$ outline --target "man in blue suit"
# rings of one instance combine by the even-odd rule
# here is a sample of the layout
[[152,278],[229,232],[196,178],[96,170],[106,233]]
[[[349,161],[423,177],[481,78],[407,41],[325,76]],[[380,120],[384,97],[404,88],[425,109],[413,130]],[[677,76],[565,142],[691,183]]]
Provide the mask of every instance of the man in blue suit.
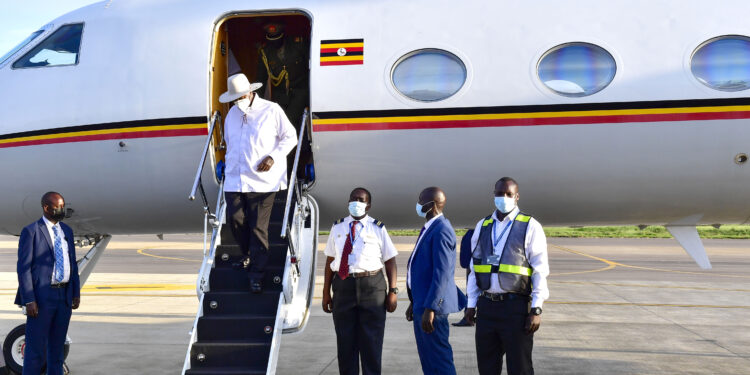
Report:
[[452,348],[449,342],[449,331],[448,314],[460,311],[466,306],[466,297],[455,284],[454,276],[456,257],[456,240],[455,233],[450,223],[442,214],[446,201],[445,193],[439,187],[431,187],[423,190],[419,196],[419,201],[416,206],[417,214],[426,220],[407,265],[407,288],[410,304],[406,312],[406,319],[414,322],[414,331],[423,372],[430,375],[456,375],[454,364]]
[[25,336],[25,347],[23,369],[23,375],[38,375],[46,361],[48,375],[63,375],[64,345],[72,310],[77,309],[80,303],[80,284],[73,240],[73,233],[70,227],[61,222],[65,216],[65,204],[62,196],[55,192],[47,192],[42,198],[43,217],[23,229],[19,240],[17,270],[19,286],[15,304],[25,306],[27,318]]

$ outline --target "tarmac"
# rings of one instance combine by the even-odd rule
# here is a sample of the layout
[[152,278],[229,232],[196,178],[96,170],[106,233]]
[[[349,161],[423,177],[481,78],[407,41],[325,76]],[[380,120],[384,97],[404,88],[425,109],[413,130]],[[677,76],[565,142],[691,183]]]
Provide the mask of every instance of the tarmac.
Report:
[[[747,374],[750,361],[750,240],[705,240],[713,270],[701,271],[673,239],[575,239],[549,238],[551,298],[544,304],[541,329],[535,334],[534,365],[537,374]],[[81,307],[73,313],[69,334],[73,342],[67,362],[73,374],[180,374],[185,356],[190,332],[197,309],[195,281],[202,257],[202,237],[195,235],[166,235],[162,242],[154,236],[119,236],[114,238],[82,291]],[[337,374],[336,345],[331,316],[323,312],[320,303],[324,255],[319,251],[317,286],[308,326],[301,334],[283,335],[277,374]],[[411,324],[403,316],[409,300],[402,292],[397,311],[388,315],[383,356],[383,374],[419,374],[420,368]],[[0,338],[25,319],[13,303],[17,284],[15,270],[17,238],[0,235]],[[473,328],[450,328],[456,368],[459,374],[477,374]],[[397,259],[400,289],[404,290],[406,263],[416,237],[395,237],[394,241],[400,252]],[[465,270],[458,268],[456,272],[457,285],[465,287]],[[458,321],[462,315],[454,314],[449,320]],[[325,245],[325,236],[321,236],[320,249]]]

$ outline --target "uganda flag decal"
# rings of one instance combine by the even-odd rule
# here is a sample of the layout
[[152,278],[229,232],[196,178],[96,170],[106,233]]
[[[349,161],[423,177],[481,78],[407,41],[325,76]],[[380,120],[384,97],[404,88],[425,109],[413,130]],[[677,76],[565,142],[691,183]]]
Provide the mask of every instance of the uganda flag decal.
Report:
[[363,55],[364,39],[341,39],[339,40],[321,40],[320,49],[320,66],[343,65],[363,65]]

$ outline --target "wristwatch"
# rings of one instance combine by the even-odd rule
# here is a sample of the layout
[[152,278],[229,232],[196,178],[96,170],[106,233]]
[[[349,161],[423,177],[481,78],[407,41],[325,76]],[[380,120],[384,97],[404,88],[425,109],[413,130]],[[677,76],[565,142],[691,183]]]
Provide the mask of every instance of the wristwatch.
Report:
[[534,307],[530,309],[530,314],[533,315],[541,315],[542,313],[542,308],[540,307]]
[[398,295],[399,291],[400,290],[396,287],[397,288],[389,288],[389,293],[392,293]]

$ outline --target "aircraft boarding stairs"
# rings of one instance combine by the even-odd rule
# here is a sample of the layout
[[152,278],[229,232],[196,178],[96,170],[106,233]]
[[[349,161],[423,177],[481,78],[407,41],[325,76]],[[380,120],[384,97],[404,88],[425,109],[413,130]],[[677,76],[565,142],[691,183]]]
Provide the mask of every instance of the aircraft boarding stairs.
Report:
[[[275,374],[282,333],[300,332],[306,324],[313,295],[318,226],[318,210],[316,201],[304,192],[306,186],[295,179],[298,152],[288,190],[279,191],[276,195],[269,224],[269,259],[263,283],[263,292],[259,294],[250,293],[246,270],[233,268],[232,264],[240,261],[243,256],[225,220],[226,204],[223,199],[223,183],[220,183],[215,214],[210,213],[201,182],[193,192],[199,191],[204,199],[204,259],[197,282],[197,291],[200,302],[184,364],[182,375],[257,374]],[[208,227],[212,229],[209,237]]]

